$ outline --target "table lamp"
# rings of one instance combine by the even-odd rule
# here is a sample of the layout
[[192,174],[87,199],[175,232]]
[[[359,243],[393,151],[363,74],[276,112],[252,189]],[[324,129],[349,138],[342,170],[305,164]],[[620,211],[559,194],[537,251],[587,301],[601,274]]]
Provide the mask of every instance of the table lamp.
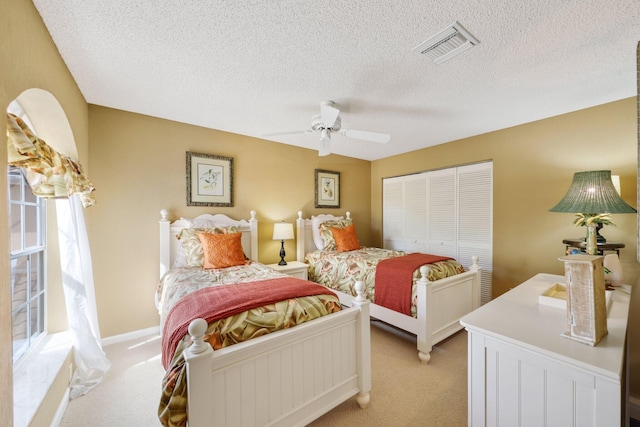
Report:
[[287,265],[287,263],[284,258],[285,258],[284,240],[290,240],[294,238],[293,223],[287,223],[283,222],[274,224],[273,235],[272,239],[281,241],[280,257],[280,261],[277,265]]
[[636,209],[627,204],[619,195],[611,179],[611,171],[607,170],[575,172],[570,188],[560,202],[549,211],[558,212],[576,213],[577,217],[573,224],[587,226],[586,249],[588,255],[597,255],[597,223],[614,225],[607,215],[618,213],[635,213]]

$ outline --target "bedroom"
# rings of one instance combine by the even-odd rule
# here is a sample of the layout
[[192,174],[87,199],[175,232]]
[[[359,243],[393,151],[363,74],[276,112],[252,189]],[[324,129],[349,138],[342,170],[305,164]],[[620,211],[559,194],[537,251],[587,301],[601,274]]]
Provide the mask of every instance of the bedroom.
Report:
[[[0,102],[5,105],[28,88],[39,87],[51,92],[61,103],[73,130],[80,160],[95,185],[98,204],[86,211],[94,261],[99,321],[103,339],[155,326],[159,320],[152,301],[157,277],[157,220],[163,207],[176,216],[203,213],[207,208],[185,207],[184,151],[193,151],[227,156],[235,158],[235,207],[224,209],[227,214],[244,218],[255,208],[262,224],[259,259],[266,263],[277,262],[279,243],[271,240],[269,224],[283,220],[293,221],[298,210],[313,214],[313,169],[341,171],[343,182],[341,211],[349,210],[357,221],[359,238],[363,244],[375,245],[381,242],[381,177],[390,176],[494,159],[494,260],[493,284],[495,297],[540,271],[560,274],[563,266],[556,259],[564,252],[563,238],[580,236],[581,231],[571,224],[571,214],[549,214],[548,210],[563,195],[574,171],[606,168],[621,176],[622,196],[630,204],[636,206],[637,142],[637,105],[635,96],[587,109],[380,160],[367,161],[341,156],[318,157],[315,151],[87,104],[56,50],[34,6],[22,2],[9,8],[6,1],[2,6],[3,37],[3,71]],[[617,227],[607,227],[604,234],[611,240],[627,244],[621,255],[626,274],[632,284],[640,274],[636,258],[636,216],[622,215],[615,218]],[[67,328],[64,309],[50,312],[49,327],[53,333]],[[50,305],[62,307],[62,292],[56,277],[50,278]],[[2,372],[10,371],[11,356],[2,352]],[[20,67],[34,56],[47,67]],[[10,330],[5,310],[0,315],[2,330]],[[289,260],[295,252],[293,242],[285,243]],[[2,387],[2,402],[10,400],[10,388]],[[25,45],[17,54],[8,46]],[[8,305],[4,292],[0,298],[3,306]],[[3,244],[2,253],[7,260],[7,249]],[[4,385],[10,376],[0,375]],[[8,282],[5,263],[3,282]],[[8,414],[0,413],[0,419],[7,419]],[[635,59],[635,49],[627,53]],[[4,210],[0,220],[7,222]]]

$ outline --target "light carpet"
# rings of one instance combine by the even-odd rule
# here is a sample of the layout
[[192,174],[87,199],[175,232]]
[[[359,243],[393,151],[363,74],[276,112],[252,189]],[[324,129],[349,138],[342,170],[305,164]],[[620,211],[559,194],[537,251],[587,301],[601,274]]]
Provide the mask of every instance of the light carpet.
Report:
[[[312,427],[337,426],[400,426],[406,427],[453,426],[467,426],[467,334],[462,331],[435,346],[429,364],[421,364],[417,356],[415,337],[378,322],[372,322],[371,332],[372,346],[372,387],[370,403],[366,409],[360,409],[353,397],[312,423]],[[164,374],[160,359],[160,339],[157,334],[132,341],[106,346],[104,350],[112,365],[103,382],[88,394],[70,402],[61,422],[61,427],[98,426],[160,426],[156,415],[162,378]]]

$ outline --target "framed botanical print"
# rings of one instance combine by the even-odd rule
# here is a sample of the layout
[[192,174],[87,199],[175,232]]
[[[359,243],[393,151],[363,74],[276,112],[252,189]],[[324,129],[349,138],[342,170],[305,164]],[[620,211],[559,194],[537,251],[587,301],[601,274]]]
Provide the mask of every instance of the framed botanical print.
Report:
[[229,207],[233,207],[233,158],[207,154],[191,152],[186,152],[186,175],[187,197],[187,206],[206,206]]
[[340,173],[331,171],[316,169],[315,172],[315,208],[340,208]]

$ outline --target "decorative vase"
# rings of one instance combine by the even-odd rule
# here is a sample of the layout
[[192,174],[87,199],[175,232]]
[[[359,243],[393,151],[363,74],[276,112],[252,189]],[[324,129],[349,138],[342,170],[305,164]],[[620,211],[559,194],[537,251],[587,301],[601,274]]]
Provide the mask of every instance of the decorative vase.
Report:
[[608,333],[607,325],[606,302],[603,260],[603,256],[579,255],[571,255],[559,258],[565,263],[566,296],[567,312],[567,330],[562,336],[593,346],[597,345],[600,340]]
[[597,255],[597,239],[596,224],[592,223],[587,225],[586,246],[586,253],[589,255]]

